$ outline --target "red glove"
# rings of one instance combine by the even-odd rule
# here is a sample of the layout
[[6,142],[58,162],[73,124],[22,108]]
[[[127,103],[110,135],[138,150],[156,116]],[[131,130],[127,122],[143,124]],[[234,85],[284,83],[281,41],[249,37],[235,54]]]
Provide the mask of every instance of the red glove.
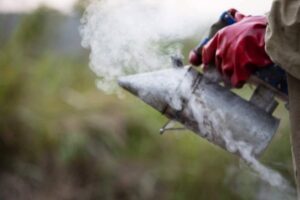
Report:
[[217,32],[215,36],[203,47],[202,54],[202,61],[204,65],[213,64],[217,67],[220,73],[226,78],[230,80],[232,86],[237,88],[242,87],[255,69],[266,67],[273,63],[265,51],[265,41],[264,39],[267,22],[266,17],[262,16],[250,16],[246,17],[242,16],[243,17],[234,17],[239,21],[232,25],[226,27]]
[[198,44],[198,46],[191,51],[189,55],[189,60],[190,64],[195,65],[193,66],[198,66],[202,64],[202,49],[205,44],[212,38],[213,38],[216,33],[221,29],[238,21],[239,21],[245,17],[244,15],[240,13],[235,9],[232,8],[224,12],[220,17],[218,21],[211,25],[210,30],[207,38],[206,38]]

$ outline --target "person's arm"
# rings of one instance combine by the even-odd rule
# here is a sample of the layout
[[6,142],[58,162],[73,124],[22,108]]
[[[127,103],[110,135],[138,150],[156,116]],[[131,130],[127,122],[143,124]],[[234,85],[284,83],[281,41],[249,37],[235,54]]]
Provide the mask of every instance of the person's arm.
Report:
[[300,123],[300,53],[300,0],[274,0],[271,10],[268,17],[268,23],[266,35],[266,51],[274,62],[281,65],[281,67],[287,71],[289,102],[289,107],[291,130],[291,140],[296,181],[297,185],[298,199],[300,199]]
[[283,68],[291,75],[299,79],[300,79],[300,0],[274,0],[271,10],[268,17],[268,24],[266,34],[266,50],[272,61],[279,65]]

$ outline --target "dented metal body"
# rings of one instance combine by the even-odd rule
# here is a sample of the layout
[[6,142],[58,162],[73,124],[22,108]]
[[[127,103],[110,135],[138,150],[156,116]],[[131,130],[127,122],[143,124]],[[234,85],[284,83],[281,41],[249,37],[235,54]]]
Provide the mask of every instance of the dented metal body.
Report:
[[145,102],[169,118],[177,121],[183,124],[184,126],[215,144],[233,153],[240,154],[233,147],[232,149],[223,134],[240,143],[253,147],[252,154],[256,156],[260,155],[270,142],[278,127],[279,121],[277,118],[273,117],[269,110],[267,110],[243,99],[228,89],[215,82],[207,78],[202,74],[191,67],[185,67],[181,68],[175,68],[153,72],[128,76],[119,79],[119,85],[140,98]]

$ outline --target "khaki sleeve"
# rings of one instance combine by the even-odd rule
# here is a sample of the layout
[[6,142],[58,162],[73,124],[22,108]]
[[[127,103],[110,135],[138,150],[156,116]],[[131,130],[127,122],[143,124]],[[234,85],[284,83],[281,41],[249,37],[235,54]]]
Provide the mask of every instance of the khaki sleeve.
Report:
[[277,64],[283,68],[290,74],[300,80],[300,0],[274,0],[271,10],[268,16],[268,24],[265,38],[266,44],[266,50],[271,59]]

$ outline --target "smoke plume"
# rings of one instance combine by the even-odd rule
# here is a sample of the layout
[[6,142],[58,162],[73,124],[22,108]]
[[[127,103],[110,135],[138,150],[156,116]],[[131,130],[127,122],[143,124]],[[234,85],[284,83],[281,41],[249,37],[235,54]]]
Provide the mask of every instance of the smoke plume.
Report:
[[[181,41],[188,38],[190,39],[196,36],[197,40],[201,39],[202,30],[208,29],[208,24],[216,20],[218,16],[223,11],[231,7],[241,8],[250,5],[246,0],[229,0],[225,2],[222,0],[203,1],[193,0],[177,1],[167,0],[99,0],[90,2],[82,19],[82,24],[80,31],[82,38],[82,45],[86,48],[90,48],[90,67],[96,73],[99,78],[97,82],[99,89],[109,92],[114,91],[116,85],[115,80],[119,76],[165,68],[170,66],[170,55],[182,55],[182,46]],[[256,5],[254,0],[252,7]],[[245,12],[252,11],[249,8]],[[265,7],[260,4],[260,8]]]

